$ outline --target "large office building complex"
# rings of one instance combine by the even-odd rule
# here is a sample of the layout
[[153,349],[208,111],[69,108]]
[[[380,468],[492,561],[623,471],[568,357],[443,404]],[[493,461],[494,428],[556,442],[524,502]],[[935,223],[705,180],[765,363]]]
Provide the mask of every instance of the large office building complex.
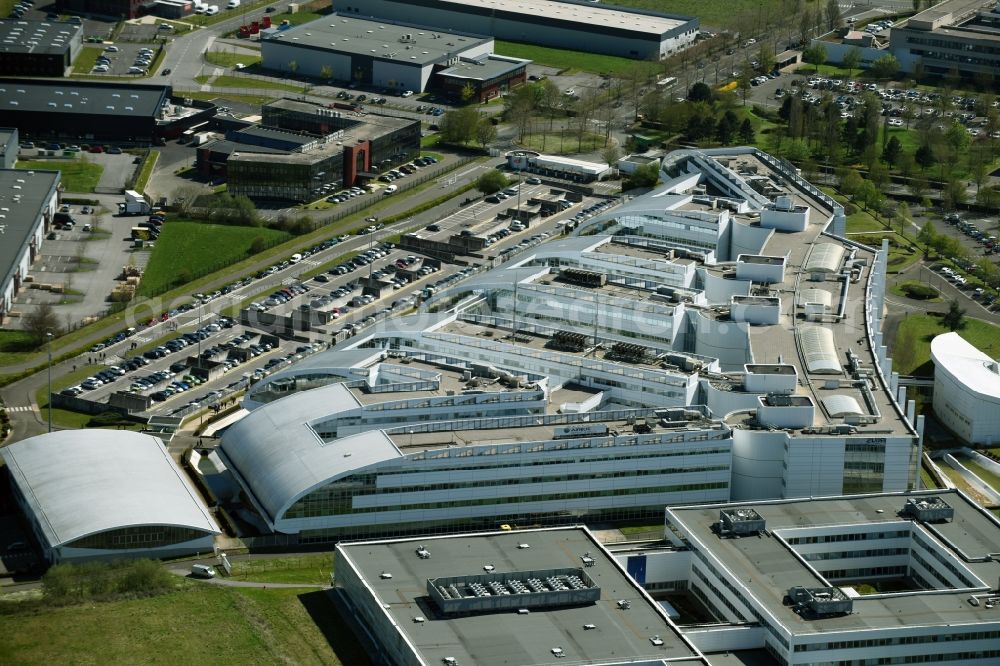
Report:
[[694,42],[698,32],[698,19],[624,7],[570,0],[410,0],[333,0],[333,8],[340,13],[392,19],[422,26],[436,26],[446,30],[457,30],[486,35],[499,39],[537,44],[545,46],[648,60],[658,60],[677,52]]
[[933,403],[934,413],[940,421],[963,441],[971,444],[992,445],[1000,441],[1000,363],[975,347],[955,332],[936,336],[931,343],[931,355],[935,365]]
[[844,238],[844,209],[798,175],[794,168],[753,148],[675,151],[663,161],[661,188],[587,219],[572,235],[534,247],[506,265],[480,273],[433,295],[415,315],[393,319],[255,384],[244,399],[250,414],[225,432],[220,452],[270,529],[313,539],[545,522],[633,519],[657,514],[665,504],[778,498],[908,490],[915,481],[922,420],[898,383],[880,333],[887,248],[871,248]]
[[667,508],[665,536],[670,547],[620,555],[623,565],[648,589],[692,594],[712,620],[680,627],[681,634],[714,662],[716,656],[765,649],[776,663],[790,666],[826,664],[945,664],[951,666],[995,665],[1000,662],[1000,564],[995,555],[1000,539],[1000,521],[959,491],[942,491],[811,498],[799,500]]
[[12,480],[12,490],[49,562],[134,557],[169,557],[213,551],[215,536],[220,533],[201,497],[174,462],[160,440],[149,435],[125,431],[99,430],[70,430],[41,435],[17,442],[0,450]]
[[890,34],[889,50],[896,56],[903,71],[934,76],[954,75],[993,82],[1000,71],[1000,7],[996,0],[947,0],[931,7],[892,27]]
[[[36,171],[9,169],[0,169],[0,325],[9,326],[14,297],[22,290],[57,208],[60,171]],[[16,130],[12,135],[16,154]]]
[[22,75],[29,76],[62,77],[68,73],[72,63],[82,48],[83,26],[71,22],[49,21],[32,21],[16,19],[0,20],[0,75]]
[[263,105],[261,124],[230,130],[224,139],[198,147],[197,167],[206,176],[223,175],[227,179],[229,192],[255,199],[303,201],[317,198],[323,185],[349,187],[418,156],[420,149],[420,120],[368,114],[363,115],[310,102],[282,99]]

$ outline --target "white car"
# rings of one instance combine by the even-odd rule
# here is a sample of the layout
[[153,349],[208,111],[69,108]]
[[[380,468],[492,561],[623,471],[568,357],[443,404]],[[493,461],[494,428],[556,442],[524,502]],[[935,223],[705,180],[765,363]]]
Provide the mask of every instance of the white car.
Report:
[[107,72],[109,71],[109,67],[106,65],[97,65],[91,70],[94,72],[98,72],[102,73]]
[[119,51],[119,47],[111,45],[106,47],[105,47],[104,51],[113,53]]
[[400,95],[403,97],[408,97],[413,95],[414,94],[412,90],[406,90]]

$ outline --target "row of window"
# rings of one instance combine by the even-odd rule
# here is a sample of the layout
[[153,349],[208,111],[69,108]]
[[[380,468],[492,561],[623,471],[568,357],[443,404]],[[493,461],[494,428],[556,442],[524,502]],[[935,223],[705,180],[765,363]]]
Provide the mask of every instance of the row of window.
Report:
[[867,648],[930,643],[990,640],[1000,639],[1000,629],[991,631],[953,632],[939,634],[900,636],[873,639],[812,643],[795,646],[795,652]]
[[[973,581],[968,578],[964,569],[957,566],[950,556],[941,552],[938,548],[925,540],[916,531],[912,537],[915,544],[921,547],[924,551],[929,553],[938,562],[940,566],[954,574],[966,587],[974,587],[980,584],[976,581]],[[929,566],[921,560],[919,560],[930,570],[934,568]]]
[[189,528],[173,526],[141,526],[116,529],[84,537],[66,545],[73,548],[119,550],[142,548],[153,548],[183,543],[207,536],[206,532]]
[[888,539],[909,538],[912,533],[908,530],[901,530],[859,533],[842,533],[812,536],[792,537],[786,539],[787,543],[791,545],[826,543],[849,541],[876,540]]
[[856,558],[869,557],[881,557],[906,555],[910,552],[908,548],[886,548],[884,549],[873,549],[849,551],[835,551],[827,552],[802,554],[803,559],[807,561],[817,561]]
[[876,576],[881,577],[898,577],[905,576],[908,571],[908,566],[902,565],[898,566],[864,567],[849,569],[841,569],[825,570],[821,573],[827,578],[833,580],[851,580],[871,578]]

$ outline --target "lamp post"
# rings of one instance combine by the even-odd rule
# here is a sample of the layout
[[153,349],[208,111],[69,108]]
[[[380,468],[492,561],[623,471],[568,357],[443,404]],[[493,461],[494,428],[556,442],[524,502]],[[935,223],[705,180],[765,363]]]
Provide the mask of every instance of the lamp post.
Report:
[[48,364],[48,369],[47,373],[48,377],[48,405],[47,409],[48,413],[48,433],[52,433],[52,376],[51,372],[52,366],[51,342],[53,337],[52,331],[47,331],[46,334],[47,342]]

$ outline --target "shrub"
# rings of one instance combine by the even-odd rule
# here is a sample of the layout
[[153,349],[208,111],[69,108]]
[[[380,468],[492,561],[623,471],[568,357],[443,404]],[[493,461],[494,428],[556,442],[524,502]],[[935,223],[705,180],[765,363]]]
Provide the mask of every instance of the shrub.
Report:
[[939,292],[933,287],[924,283],[912,282],[908,282],[901,285],[901,290],[910,298],[921,300],[930,300],[939,296]]

